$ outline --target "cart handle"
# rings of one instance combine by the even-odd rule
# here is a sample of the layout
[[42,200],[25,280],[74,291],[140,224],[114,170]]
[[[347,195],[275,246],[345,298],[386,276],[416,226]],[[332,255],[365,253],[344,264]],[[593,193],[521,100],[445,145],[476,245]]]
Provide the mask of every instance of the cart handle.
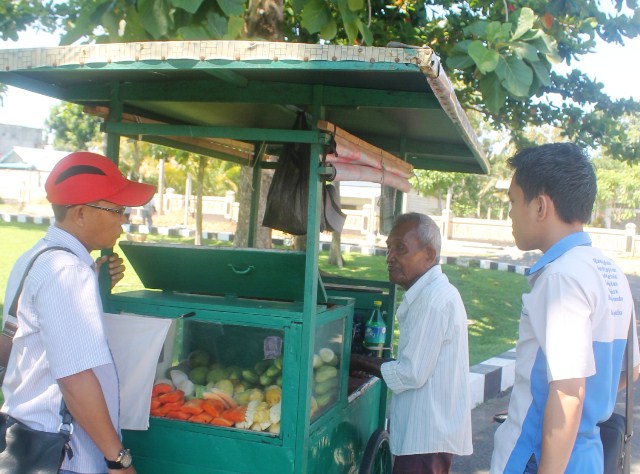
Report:
[[233,264],[228,264],[228,265],[234,273],[241,275],[244,275],[249,273],[254,270],[254,266],[251,265],[246,268],[247,269],[240,270],[236,269]]

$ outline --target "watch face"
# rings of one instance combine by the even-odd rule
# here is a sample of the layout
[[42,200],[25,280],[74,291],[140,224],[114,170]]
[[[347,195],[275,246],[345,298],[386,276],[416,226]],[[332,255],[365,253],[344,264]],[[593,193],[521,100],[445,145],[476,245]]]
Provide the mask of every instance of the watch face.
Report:
[[123,468],[127,468],[131,466],[132,462],[132,457],[129,449],[125,449],[121,451],[121,453],[120,462],[123,467]]

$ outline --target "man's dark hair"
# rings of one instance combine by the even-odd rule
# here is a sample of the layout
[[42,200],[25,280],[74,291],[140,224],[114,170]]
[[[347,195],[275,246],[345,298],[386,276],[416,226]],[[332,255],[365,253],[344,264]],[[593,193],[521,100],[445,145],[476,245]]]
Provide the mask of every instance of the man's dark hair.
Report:
[[587,223],[590,219],[597,190],[596,175],[591,161],[579,147],[572,143],[555,143],[524,149],[508,160],[509,166],[515,170],[514,177],[516,184],[521,187],[527,202],[542,194],[548,195],[553,202],[559,216],[566,223],[580,222]]
[[66,218],[69,208],[63,205],[59,205],[53,204],[51,206],[54,214],[55,220],[58,222],[62,222]]

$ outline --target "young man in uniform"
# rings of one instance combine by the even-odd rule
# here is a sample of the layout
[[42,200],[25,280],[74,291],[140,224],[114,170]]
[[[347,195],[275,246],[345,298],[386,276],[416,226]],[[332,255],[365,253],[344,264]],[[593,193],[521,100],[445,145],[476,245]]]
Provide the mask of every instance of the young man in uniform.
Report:
[[[60,409],[62,397],[73,418],[74,430],[70,439],[73,458],[65,457],[61,473],[135,473],[130,452],[122,446],[119,428],[119,399],[118,378],[103,326],[103,312],[98,283],[98,268],[107,261],[113,284],[122,278],[122,260],[115,256],[108,260],[105,256],[94,262],[90,251],[113,248],[122,230],[125,206],[138,206],[147,202],[155,192],[153,186],[127,180],[112,161],[103,156],[86,152],[76,152],[67,156],[55,165],[45,184],[48,199],[52,204],[56,221],[43,238],[17,261],[9,277],[5,299],[4,325],[18,325],[2,389],[6,400],[1,411],[33,428],[56,433],[61,422]],[[18,305],[17,320],[6,314],[29,262],[39,250],[54,246],[63,247],[68,250],[49,250],[38,256],[26,277]]]
[[[585,154],[573,143],[557,143],[523,150],[510,159],[509,164],[515,171],[509,190],[513,233],[518,249],[525,250],[540,249],[544,254],[527,272],[531,291],[524,295],[516,354],[515,379],[506,421],[496,431],[490,473],[552,473],[603,474],[603,454],[597,423],[609,418],[613,410],[620,381],[629,324],[635,325],[632,296],[624,273],[614,262],[592,246],[589,236],[582,228],[590,219],[597,189],[594,168]],[[634,337],[634,360],[639,361],[637,341]]]

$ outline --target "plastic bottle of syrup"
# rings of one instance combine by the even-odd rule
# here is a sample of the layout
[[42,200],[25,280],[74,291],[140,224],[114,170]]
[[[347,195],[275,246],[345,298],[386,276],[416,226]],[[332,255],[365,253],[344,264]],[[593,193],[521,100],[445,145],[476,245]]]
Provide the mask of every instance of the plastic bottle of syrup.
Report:
[[379,301],[374,301],[374,308],[371,316],[365,326],[364,346],[368,349],[376,352],[378,357],[382,357],[382,352],[386,338],[386,325],[382,315],[381,307],[383,302]]

